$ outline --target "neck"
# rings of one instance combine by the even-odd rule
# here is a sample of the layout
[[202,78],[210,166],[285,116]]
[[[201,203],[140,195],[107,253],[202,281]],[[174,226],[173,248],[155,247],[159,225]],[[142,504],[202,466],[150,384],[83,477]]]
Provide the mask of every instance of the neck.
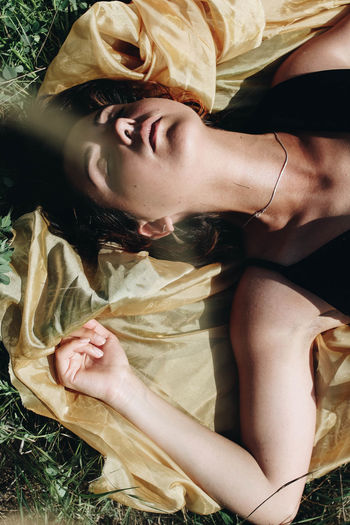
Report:
[[[258,210],[263,209],[270,200],[285,160],[286,156],[284,149],[277,141],[274,134],[254,135],[230,132],[208,128],[208,134],[211,144],[209,152],[207,176],[204,180],[204,187],[203,204],[207,211],[220,212],[236,212],[250,216]],[[268,221],[276,213],[277,195],[265,211],[263,220]],[[282,188],[282,180],[279,187]]]

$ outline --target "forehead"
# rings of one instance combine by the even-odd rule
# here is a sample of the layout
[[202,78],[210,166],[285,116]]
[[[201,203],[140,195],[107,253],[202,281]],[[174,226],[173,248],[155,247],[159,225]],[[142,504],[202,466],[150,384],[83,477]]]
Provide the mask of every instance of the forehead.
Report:
[[74,144],[80,144],[89,137],[93,128],[94,119],[97,112],[97,109],[89,114],[78,119],[71,128],[67,134],[65,141],[65,150],[69,151],[76,146]]
[[64,169],[67,176],[73,185],[81,189],[81,182],[91,183],[84,165],[88,151],[88,143],[92,140],[93,122],[96,112],[96,111],[78,120],[72,127],[68,133],[63,146],[63,155]]

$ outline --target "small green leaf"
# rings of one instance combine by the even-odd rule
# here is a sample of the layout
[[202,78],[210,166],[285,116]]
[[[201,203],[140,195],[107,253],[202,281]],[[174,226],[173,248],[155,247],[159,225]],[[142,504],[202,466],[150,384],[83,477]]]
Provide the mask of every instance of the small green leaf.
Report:
[[66,495],[67,489],[66,489],[61,486],[56,485],[56,489],[58,494],[60,498],[62,498]]
[[58,469],[52,466],[49,466],[44,469],[46,473],[47,474],[51,477],[52,477],[56,476],[59,472]]
[[8,285],[10,283],[10,279],[8,275],[2,274],[0,274],[0,283],[2,283],[6,285]]
[[225,525],[233,525],[233,521],[231,517],[225,512],[224,511],[220,511],[219,513]]
[[3,229],[7,230],[7,228],[11,227],[11,210],[8,214],[0,219],[0,228]]
[[13,251],[13,249],[9,248],[8,251],[4,252],[0,254],[0,265],[8,263],[11,259]]
[[8,238],[8,235],[7,235],[11,230],[11,225],[5,226],[3,227],[2,228],[0,224],[0,231],[2,235],[0,236],[3,238]]
[[2,75],[5,80],[11,80],[17,77],[17,72],[15,68],[7,65],[6,64],[2,71]]
[[37,20],[32,24],[31,29],[33,33],[36,33],[40,31],[41,27],[40,23]]
[[69,0],[59,0],[57,3],[57,10],[62,12],[66,10],[69,4]]
[[6,26],[11,29],[16,30],[16,26],[10,17],[6,16],[4,16],[3,19]]
[[20,40],[21,40],[21,41],[25,46],[30,47],[31,43],[31,37],[29,36],[25,33],[23,33]]

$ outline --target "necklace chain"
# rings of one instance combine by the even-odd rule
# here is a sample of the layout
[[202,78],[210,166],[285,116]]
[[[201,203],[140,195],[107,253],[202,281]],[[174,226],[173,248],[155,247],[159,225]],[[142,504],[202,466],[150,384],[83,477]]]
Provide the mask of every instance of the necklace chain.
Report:
[[253,219],[257,218],[263,214],[268,208],[271,204],[275,196],[281,179],[286,167],[288,163],[288,151],[275,130],[273,133],[276,140],[282,148],[285,154],[285,158],[280,170],[280,171],[275,184],[270,198],[266,205],[262,208],[253,213],[243,225],[242,228],[244,229]]

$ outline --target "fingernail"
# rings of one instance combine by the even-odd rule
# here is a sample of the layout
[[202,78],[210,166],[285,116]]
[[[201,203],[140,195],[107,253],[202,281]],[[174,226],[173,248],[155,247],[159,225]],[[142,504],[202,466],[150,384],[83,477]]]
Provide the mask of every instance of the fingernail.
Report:
[[98,349],[94,349],[94,351],[96,355],[96,356],[101,357],[105,354],[102,353],[104,352]]
[[104,337],[99,335],[95,335],[94,338],[94,342],[99,345],[104,345],[106,341],[106,337],[105,339]]
[[85,344],[90,342],[90,338],[80,338],[78,342],[80,344]]

